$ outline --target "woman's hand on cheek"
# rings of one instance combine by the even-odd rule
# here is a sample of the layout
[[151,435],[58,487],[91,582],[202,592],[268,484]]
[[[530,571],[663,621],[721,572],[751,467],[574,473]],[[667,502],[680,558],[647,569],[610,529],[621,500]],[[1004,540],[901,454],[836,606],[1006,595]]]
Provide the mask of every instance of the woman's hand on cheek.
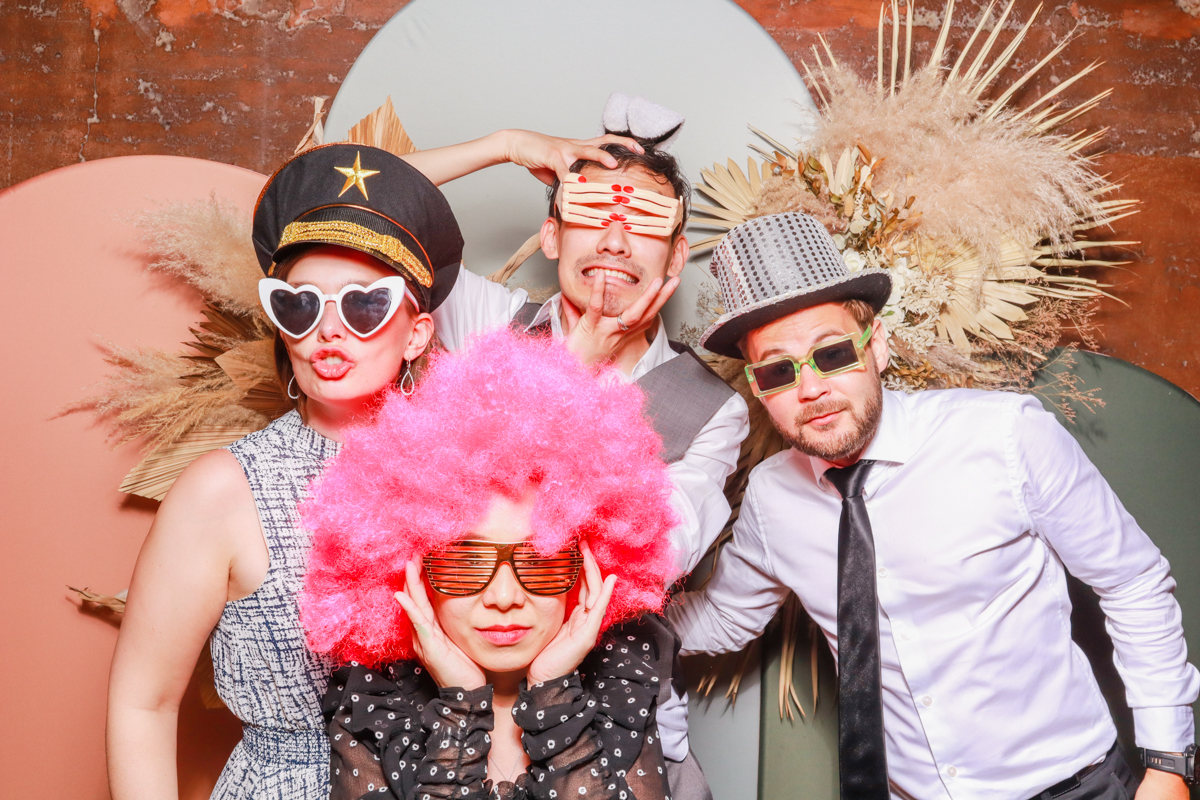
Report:
[[612,575],[602,578],[599,568],[586,543],[580,543],[584,561],[584,584],[580,590],[579,602],[558,632],[531,664],[528,673],[529,683],[541,683],[573,672],[595,646],[617,576]]
[[414,559],[406,565],[405,589],[395,593],[395,598],[407,614],[414,628],[413,644],[415,653],[440,688],[457,687],[472,690],[484,686],[487,682],[482,670],[449,638],[438,622],[426,592],[419,561]]

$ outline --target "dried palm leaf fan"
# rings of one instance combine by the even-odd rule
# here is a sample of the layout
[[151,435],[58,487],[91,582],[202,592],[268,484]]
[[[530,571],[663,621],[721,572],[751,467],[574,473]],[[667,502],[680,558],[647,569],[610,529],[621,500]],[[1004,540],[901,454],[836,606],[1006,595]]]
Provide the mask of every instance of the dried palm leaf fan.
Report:
[[[852,272],[866,266],[888,268],[895,288],[881,315],[889,334],[890,363],[885,385],[905,391],[956,386],[1029,390],[1034,370],[1045,365],[1064,327],[1072,327],[1090,344],[1090,315],[1106,287],[1077,273],[1078,268],[1126,263],[1088,257],[1092,249],[1135,244],[1089,238],[1089,233],[1134,212],[1137,201],[1109,197],[1120,187],[1095,172],[1091,159],[1083,154],[1104,132],[1057,135],[1056,129],[1093,109],[1112,92],[1103,92],[1070,109],[1063,106],[1062,93],[1098,66],[1094,63],[1020,108],[1015,95],[1066,48],[1070,36],[1005,87],[994,87],[1036,19],[1041,6],[993,58],[997,40],[1011,14],[1013,1],[993,20],[994,3],[990,3],[952,66],[945,64],[955,2],[948,0],[941,30],[927,64],[914,70],[912,62],[912,6],[906,9],[902,74],[899,5],[893,0],[880,6],[877,68],[873,87],[839,64],[822,36],[823,54],[815,48],[816,72],[804,65],[822,106],[814,138],[793,149],[752,128],[768,147],[755,146],[744,171],[732,159],[704,170],[698,188],[714,205],[696,204],[692,225],[725,231],[751,218],[790,210],[808,213],[827,225]],[[726,490],[734,516],[715,547],[726,544],[753,466],[786,446],[747,387],[740,361],[708,355],[713,368],[745,396],[751,409],[751,430]],[[784,642],[779,698],[780,716],[792,718],[792,704],[804,715],[792,683],[799,616],[792,597],[780,615]],[[1100,403],[1094,389],[1084,390],[1068,375],[1045,392],[1070,416],[1069,399],[1090,407]],[[720,299],[711,288],[702,291],[697,305],[702,319],[714,319],[723,312]],[[719,233],[693,244],[695,253],[712,248],[725,234]],[[809,629],[813,647],[813,699],[817,698],[816,646],[820,635]],[[702,329],[688,328],[684,335],[695,340]]]

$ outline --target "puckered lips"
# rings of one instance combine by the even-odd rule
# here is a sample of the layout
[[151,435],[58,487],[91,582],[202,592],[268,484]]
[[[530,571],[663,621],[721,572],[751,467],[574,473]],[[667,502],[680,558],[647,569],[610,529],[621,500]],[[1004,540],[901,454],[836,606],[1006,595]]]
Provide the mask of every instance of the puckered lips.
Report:
[[318,377],[324,380],[338,380],[344,377],[355,365],[354,359],[345,351],[336,347],[322,347],[315,351],[310,358],[310,362]]
[[495,625],[484,628],[476,628],[476,630],[484,639],[497,646],[508,646],[515,645],[525,637],[531,629],[529,626],[511,624],[507,625]]

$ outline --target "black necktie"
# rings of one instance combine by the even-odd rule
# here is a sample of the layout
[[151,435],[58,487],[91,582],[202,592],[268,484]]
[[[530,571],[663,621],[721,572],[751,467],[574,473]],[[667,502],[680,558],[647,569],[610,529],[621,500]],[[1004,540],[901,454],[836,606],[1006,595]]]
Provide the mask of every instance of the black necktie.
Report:
[[843,497],[838,544],[838,600],[837,623],[839,681],[839,771],[842,800],[887,800],[889,796],[886,755],[884,742],[875,558],[871,527],[862,493],[873,460],[862,460],[848,467],[829,469],[824,475]]

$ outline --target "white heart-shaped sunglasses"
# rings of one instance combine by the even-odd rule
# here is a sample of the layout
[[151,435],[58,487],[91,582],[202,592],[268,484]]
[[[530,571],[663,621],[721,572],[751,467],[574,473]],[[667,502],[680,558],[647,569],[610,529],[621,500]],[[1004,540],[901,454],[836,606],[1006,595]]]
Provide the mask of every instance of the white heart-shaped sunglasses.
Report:
[[302,338],[318,326],[328,302],[334,302],[339,316],[345,327],[360,338],[367,338],[380,330],[391,318],[407,296],[418,311],[420,306],[402,276],[389,276],[374,282],[366,287],[356,284],[347,285],[336,294],[325,294],[317,287],[310,284],[294,287],[284,281],[272,278],[264,278],[259,281],[259,299],[268,317],[283,332],[294,338]]

